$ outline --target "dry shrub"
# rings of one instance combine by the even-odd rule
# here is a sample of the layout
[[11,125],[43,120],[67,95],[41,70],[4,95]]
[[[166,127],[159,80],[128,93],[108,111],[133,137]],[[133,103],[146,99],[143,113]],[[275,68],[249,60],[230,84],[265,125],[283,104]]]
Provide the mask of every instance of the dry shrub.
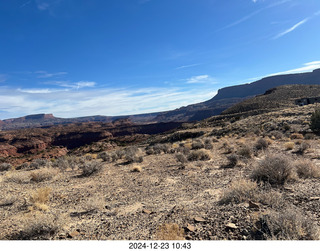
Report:
[[0,172],[5,171],[7,171],[12,168],[12,165],[8,163],[1,163],[0,166]]
[[284,146],[286,150],[290,150],[294,149],[295,145],[295,143],[291,141],[289,142],[284,143]]
[[27,171],[16,171],[15,170],[7,172],[4,178],[4,181],[9,182],[11,182],[21,184],[29,183],[31,178],[30,175],[31,174]]
[[221,168],[233,168],[237,165],[238,161],[238,156],[236,154],[232,154],[227,156],[228,162],[227,164],[221,166]]
[[51,162],[49,160],[45,159],[36,159],[32,161],[29,166],[30,169],[37,169],[46,167],[50,167],[51,166]]
[[38,209],[43,211],[47,211],[48,210],[48,206],[46,204],[49,200],[50,198],[51,188],[45,187],[41,188],[40,188],[33,193],[30,197],[30,201],[32,204],[31,208],[30,206],[29,209],[29,210]]
[[320,236],[318,226],[311,220],[295,209],[290,208],[280,212],[276,212],[272,211],[269,215],[265,215],[261,216],[259,220],[255,224],[258,235],[260,235],[261,239],[270,240],[319,240]]
[[287,181],[294,180],[295,173],[294,170],[291,159],[284,155],[280,154],[267,154],[264,159],[258,162],[254,170],[252,171],[251,178],[259,182],[261,181],[269,183],[272,185],[284,185]]
[[189,161],[193,161],[202,160],[200,161],[210,160],[210,155],[209,151],[202,149],[200,150],[193,151],[188,155],[188,159]]
[[31,181],[38,182],[40,182],[52,179],[53,177],[57,175],[59,171],[57,169],[49,168],[44,168],[37,170],[33,171],[30,173]]
[[85,212],[90,212],[99,210],[104,208],[105,204],[104,203],[104,199],[100,197],[96,196],[92,197],[90,197],[82,206],[82,210],[87,211]]
[[5,239],[12,240],[47,240],[61,229],[63,221],[55,215],[51,214],[43,214],[39,212],[36,212],[31,215],[27,215],[22,219],[18,222],[20,227],[21,227],[20,231],[9,235],[5,236]]
[[185,165],[188,161],[188,160],[184,154],[179,153],[175,155],[176,158],[178,162],[179,162],[183,165]]
[[83,170],[81,176],[88,177],[86,176],[91,176],[93,174],[98,172],[102,169],[103,165],[101,162],[95,161],[88,161],[90,162],[86,162],[79,166],[79,169]]
[[301,160],[297,160],[294,164],[297,173],[300,178],[316,178],[320,177],[320,168],[315,165],[311,160],[307,159],[299,159]]
[[252,156],[252,148],[248,146],[245,145],[241,147],[237,152],[238,155],[245,158],[251,158]]
[[155,234],[155,239],[158,240],[185,240],[184,236],[184,232],[183,228],[179,227],[180,226],[174,223],[166,223],[159,226],[156,233]]
[[257,141],[255,145],[255,149],[258,150],[263,150],[268,148],[269,144],[267,140],[263,138],[261,138],[258,140]]
[[229,188],[223,192],[223,194],[219,202],[220,204],[239,203],[249,200],[253,200],[256,196],[257,192],[257,183],[249,180],[241,179],[240,180],[232,182]]
[[302,155],[304,154],[306,150],[310,148],[310,144],[306,143],[307,142],[302,142],[299,146],[296,152],[295,153]]
[[304,136],[302,134],[298,133],[294,133],[290,135],[290,139],[304,139]]
[[99,153],[97,157],[100,159],[104,160],[102,161],[110,162],[112,161],[112,157],[110,153],[106,152],[102,152],[100,153]]
[[200,140],[195,140],[197,141],[193,141],[191,146],[193,150],[201,149],[204,148],[204,143]]
[[142,167],[138,166],[133,166],[131,170],[131,172],[141,172],[142,171]]
[[281,208],[285,206],[286,202],[283,196],[280,192],[271,190],[269,189],[265,189],[267,190],[260,190],[260,191],[257,195],[257,201],[258,201],[263,204],[267,205],[272,208]]

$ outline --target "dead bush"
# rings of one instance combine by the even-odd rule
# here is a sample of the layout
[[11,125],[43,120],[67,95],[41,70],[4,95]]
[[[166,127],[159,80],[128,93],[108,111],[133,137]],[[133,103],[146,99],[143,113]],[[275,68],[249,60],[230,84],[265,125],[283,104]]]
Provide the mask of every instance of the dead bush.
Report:
[[254,182],[249,180],[241,179],[240,180],[232,182],[229,188],[223,192],[223,194],[219,202],[219,204],[239,203],[244,202],[248,200],[254,200],[256,196],[257,192],[257,183]]
[[294,153],[298,154],[303,155],[307,149],[308,150],[310,148],[310,144],[306,143],[307,142],[302,142],[298,147],[297,151]]
[[316,178],[320,177],[320,168],[315,165],[311,160],[307,159],[301,159],[296,161],[295,161],[294,165],[297,173],[300,178]]
[[204,148],[204,145],[202,141],[200,140],[195,140],[197,141],[193,141],[192,144],[192,149],[195,150],[201,149]]
[[252,170],[251,178],[259,182],[261,181],[269,183],[272,185],[282,185],[288,181],[294,179],[294,174],[295,174],[291,159],[284,155],[280,154],[268,154],[263,160],[259,161],[253,171]]
[[284,146],[287,151],[290,150],[294,149],[295,145],[295,143],[291,141],[289,142],[284,143]]
[[267,149],[269,145],[266,139],[262,138],[261,138],[258,140],[257,141],[255,145],[255,149],[258,150],[263,150]]
[[45,159],[36,159],[32,161],[29,166],[30,169],[37,169],[46,167],[50,167],[51,166],[51,162],[49,160]]
[[303,139],[304,137],[302,134],[298,133],[294,133],[290,135],[290,139]]
[[188,156],[188,160],[191,161],[195,161],[199,160],[203,161],[210,160],[211,157],[210,156],[209,152],[206,150],[202,149],[200,150],[196,150],[191,152]]
[[57,169],[49,168],[43,168],[33,171],[30,173],[31,181],[38,182],[40,182],[52,179],[53,177],[57,175],[59,171]]
[[102,152],[100,153],[99,153],[97,157],[100,159],[101,159],[106,162],[110,162],[112,161],[112,157],[110,153],[108,152]]
[[50,198],[51,188],[45,187],[44,187],[36,190],[30,197],[30,201],[32,204],[32,206],[28,209],[31,210],[38,209],[44,211],[48,210],[48,207],[46,203],[48,202]]
[[6,236],[5,239],[12,240],[47,240],[61,229],[63,221],[59,219],[56,215],[50,214],[44,214],[37,212],[30,216],[27,216],[18,222],[21,227],[20,231]]
[[15,170],[7,172],[5,176],[4,177],[4,181],[9,182],[17,183],[20,184],[29,183],[31,179],[30,175],[28,171],[18,171]]
[[292,208],[288,208],[280,212],[276,212],[272,211],[269,215],[262,215],[259,220],[255,224],[256,230],[256,234],[260,239],[271,240],[319,240],[319,229],[317,225],[310,219],[297,210]]
[[1,163],[0,166],[0,172],[5,171],[7,171],[12,168],[12,165],[8,163]]
[[91,176],[93,174],[98,172],[102,169],[103,165],[101,162],[95,161],[88,161],[79,166],[79,169],[83,171],[82,172],[81,176],[88,177],[86,176]]
[[228,163],[221,166],[221,168],[233,168],[237,165],[238,161],[238,156],[235,154],[231,154],[227,156]]
[[188,161],[187,157],[183,154],[179,153],[175,155],[176,158],[178,162],[180,162],[184,167],[187,163]]
[[185,240],[183,228],[179,227],[180,226],[174,223],[166,223],[159,226],[156,233],[155,234],[155,239],[158,240]]
[[251,158],[252,156],[252,148],[246,145],[242,146],[239,150],[238,148],[237,154],[242,157],[245,158]]

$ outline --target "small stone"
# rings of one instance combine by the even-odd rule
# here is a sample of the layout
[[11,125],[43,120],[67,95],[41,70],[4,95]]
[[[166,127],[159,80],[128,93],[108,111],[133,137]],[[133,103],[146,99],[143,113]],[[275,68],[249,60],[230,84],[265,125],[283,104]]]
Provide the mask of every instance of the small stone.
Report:
[[200,217],[194,217],[194,220],[197,222],[205,222],[206,220]]
[[186,229],[192,232],[196,231],[195,230],[195,227],[193,225],[187,224]]
[[80,233],[78,231],[74,231],[70,233],[68,233],[68,237],[70,238],[74,238],[78,236]]
[[143,211],[142,212],[150,215],[151,213],[152,215],[152,211],[151,211],[147,209],[143,209]]
[[226,223],[226,228],[229,229],[237,229],[238,227],[233,223],[228,223],[227,225]]

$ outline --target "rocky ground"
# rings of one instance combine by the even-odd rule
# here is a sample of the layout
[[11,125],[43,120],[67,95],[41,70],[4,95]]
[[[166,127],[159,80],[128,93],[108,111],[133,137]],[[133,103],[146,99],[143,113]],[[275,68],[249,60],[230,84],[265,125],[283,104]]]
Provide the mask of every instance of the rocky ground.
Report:
[[[298,107],[294,110],[279,112],[279,116],[269,114],[259,115],[259,120],[252,117],[221,125],[196,126],[197,128],[183,131],[204,132],[199,137],[182,139],[175,142],[166,142],[166,151],[149,152],[147,147],[149,143],[162,141],[170,136],[164,135],[152,138],[148,144],[135,145],[138,149],[135,153],[141,160],[129,163],[124,155],[113,161],[96,154],[74,157],[74,165],[63,167],[59,164],[61,160],[53,160],[13,170],[2,165],[0,173],[0,239],[12,239],[93,240],[144,240],[167,239],[208,240],[304,239],[319,239],[320,213],[320,181],[319,177],[320,155],[319,137],[310,134],[306,122],[313,106],[309,106],[309,110],[305,107]],[[280,154],[292,167],[291,173],[283,184],[271,184],[254,180],[252,174],[259,164],[274,154]],[[308,166],[313,166],[313,174],[308,176],[298,175],[296,161],[307,161]],[[94,163],[101,166],[94,172],[84,175],[83,167],[84,163]],[[206,154],[203,160],[190,159],[190,153]],[[187,158],[178,162],[177,154],[181,154]],[[200,141],[206,146],[198,146],[200,150],[194,149]],[[266,123],[273,124],[272,130]],[[301,145],[307,145],[301,152]],[[260,143],[262,138],[265,144]]]

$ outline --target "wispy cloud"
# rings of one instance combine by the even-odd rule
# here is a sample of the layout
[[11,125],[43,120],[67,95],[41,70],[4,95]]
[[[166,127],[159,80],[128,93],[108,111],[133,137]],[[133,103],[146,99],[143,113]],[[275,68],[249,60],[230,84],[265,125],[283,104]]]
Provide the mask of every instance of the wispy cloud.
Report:
[[273,38],[276,39],[277,39],[293,31],[300,26],[305,23],[309,20],[309,18],[305,18],[307,19],[304,19],[293,26],[285,31],[280,33]]
[[308,17],[297,23],[288,29],[280,33],[273,38],[273,39],[277,39],[295,30],[296,29],[300,26],[304,24],[312,19],[317,16],[320,15],[320,10],[316,12],[312,15],[313,16]]
[[30,0],[26,2],[21,5],[20,4],[20,8],[22,8],[28,5],[33,1]]
[[286,74],[291,74],[298,73],[309,72],[320,68],[320,61],[314,61],[307,63],[306,63],[302,65],[304,66],[293,69],[285,71],[272,74],[268,75],[269,76],[279,75]]
[[217,81],[213,78],[208,75],[197,75],[199,76],[194,76],[186,80],[186,83],[191,84],[196,84],[200,83],[211,84],[217,83]]
[[173,109],[190,104],[204,101],[213,97],[216,93],[216,91],[209,92],[203,88],[185,89],[173,87],[171,88],[142,88],[129,90],[120,88],[118,89],[113,88],[101,89],[65,90],[38,89],[30,90],[14,89],[2,88],[0,92],[0,119],[16,117],[22,116],[27,114],[44,113],[52,113],[59,117],[73,117],[93,115],[124,115],[164,111]]
[[38,74],[37,78],[50,78],[60,76],[65,75],[68,73],[66,72],[61,72],[53,73],[49,73],[45,71],[37,71],[34,73]]
[[7,75],[5,74],[0,74],[0,83],[4,83],[7,79]]
[[[263,8],[257,10],[245,16],[234,22],[230,24],[225,26],[218,31],[221,31],[227,29],[240,24],[249,19],[257,15],[261,12],[274,7],[284,4],[293,0],[283,0],[269,5]],[[253,1],[255,4],[257,1],[258,0]]]
[[201,64],[192,64],[188,65],[183,65],[176,68],[177,70],[187,68],[194,67],[199,65]]

